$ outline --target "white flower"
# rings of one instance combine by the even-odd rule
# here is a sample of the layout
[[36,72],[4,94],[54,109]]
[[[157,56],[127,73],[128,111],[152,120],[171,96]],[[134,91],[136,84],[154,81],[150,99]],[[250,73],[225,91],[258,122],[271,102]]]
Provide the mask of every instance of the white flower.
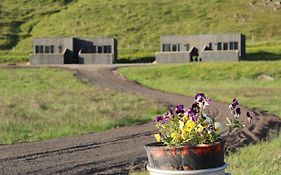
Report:
[[184,126],[184,122],[180,121],[179,120],[179,125],[180,129],[183,129]]
[[215,122],[214,126],[215,124],[215,128],[219,133],[222,129],[222,124],[218,122]]
[[212,122],[212,119],[211,118],[207,116],[205,120],[205,122],[210,123]]

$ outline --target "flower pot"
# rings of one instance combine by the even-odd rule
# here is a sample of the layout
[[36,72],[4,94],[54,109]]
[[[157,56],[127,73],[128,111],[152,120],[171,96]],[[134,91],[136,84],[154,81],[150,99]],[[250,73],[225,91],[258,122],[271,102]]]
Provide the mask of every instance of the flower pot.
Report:
[[190,145],[184,146],[163,146],[163,143],[157,142],[156,143],[146,144],[145,147],[147,153],[149,164],[148,168],[163,170],[200,170],[216,168],[221,167],[225,165],[224,158],[224,142],[218,142],[210,144],[201,144],[193,146],[188,146]]

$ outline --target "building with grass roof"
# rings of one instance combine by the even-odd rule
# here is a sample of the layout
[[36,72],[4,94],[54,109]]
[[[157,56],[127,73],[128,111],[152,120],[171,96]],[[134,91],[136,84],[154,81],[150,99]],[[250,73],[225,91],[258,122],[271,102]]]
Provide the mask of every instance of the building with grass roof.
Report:
[[90,39],[68,38],[33,38],[33,52],[30,57],[29,60],[31,64],[112,64],[117,62],[117,40],[114,38],[98,38]]
[[160,51],[156,55],[156,63],[184,63],[196,61],[201,61],[205,62],[214,61],[222,61],[226,62],[229,61],[233,62],[238,61],[245,58],[246,52],[245,48],[246,46],[246,36],[240,33],[227,33],[223,34],[215,34],[195,35],[177,36],[173,35],[165,36],[161,36],[160,41]]

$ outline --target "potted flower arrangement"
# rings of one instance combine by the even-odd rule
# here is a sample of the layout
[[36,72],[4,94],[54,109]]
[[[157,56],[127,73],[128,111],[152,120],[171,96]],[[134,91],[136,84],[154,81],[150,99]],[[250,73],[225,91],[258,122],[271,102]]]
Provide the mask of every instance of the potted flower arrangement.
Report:
[[[205,108],[210,105],[210,100],[206,97],[204,93],[199,93],[195,95],[195,100],[190,108],[185,109],[184,105],[177,105],[175,109],[171,108],[165,114],[156,116],[154,120],[159,131],[159,133],[155,135],[157,142],[145,145],[149,163],[147,167],[151,174],[178,174],[185,174],[199,174],[206,174],[214,172],[219,172],[223,174],[226,167],[224,160],[224,142],[221,137],[220,133],[222,129],[222,125],[209,116],[204,111]],[[233,116],[232,118],[227,118],[227,125],[230,133],[235,128],[240,128],[244,127],[240,119],[241,111],[237,99],[233,99],[233,100],[229,107]],[[251,117],[249,113],[246,113],[250,120]]]

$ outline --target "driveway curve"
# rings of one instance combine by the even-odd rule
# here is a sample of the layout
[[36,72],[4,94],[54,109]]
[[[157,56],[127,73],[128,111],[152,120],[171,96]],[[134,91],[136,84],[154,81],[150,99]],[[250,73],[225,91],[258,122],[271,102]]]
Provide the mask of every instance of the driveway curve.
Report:
[[[156,129],[153,123],[149,123],[117,128],[101,132],[87,134],[78,136],[56,139],[40,142],[34,142],[11,145],[0,145],[0,174],[39,174],[41,175],[58,174],[126,174],[132,169],[144,169],[146,162],[146,156],[143,146],[147,143],[154,141],[152,134],[155,133]],[[118,91],[136,93],[140,94],[155,101],[169,105],[184,104],[188,106],[192,104],[194,98],[182,95],[162,92],[141,86],[125,79],[119,76],[115,70],[120,67],[133,65],[59,65],[50,67],[56,67],[74,70],[75,74],[81,81]],[[255,109],[247,109],[242,107],[242,111],[250,111],[255,115],[252,123],[246,125],[245,129],[233,131],[230,135],[222,134],[226,142],[226,147],[227,151],[235,150],[246,144],[253,143],[267,138],[271,133],[280,131],[281,125],[281,119],[271,114]],[[228,105],[220,102],[213,102],[209,112],[219,121],[225,123],[225,116],[229,116]]]

